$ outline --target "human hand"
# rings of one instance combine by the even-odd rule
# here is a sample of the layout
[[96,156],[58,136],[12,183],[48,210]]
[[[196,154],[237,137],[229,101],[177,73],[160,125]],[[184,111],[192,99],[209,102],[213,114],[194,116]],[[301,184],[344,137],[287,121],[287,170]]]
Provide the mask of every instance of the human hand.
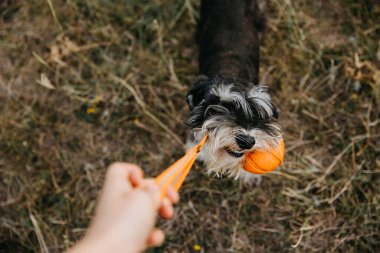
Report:
[[126,163],[116,163],[111,165],[108,169],[105,181],[96,210],[95,216],[91,225],[85,237],[70,253],[99,252],[112,252],[116,253],[121,252],[127,253],[134,252],[140,252],[149,247],[161,245],[164,240],[164,233],[160,230],[154,227],[156,220],[157,212],[162,217],[166,219],[172,218],[174,211],[172,204],[179,200],[179,194],[169,188],[167,195],[168,197],[161,201],[158,187],[154,184],[153,180],[143,179],[143,173],[141,169],[135,165]]

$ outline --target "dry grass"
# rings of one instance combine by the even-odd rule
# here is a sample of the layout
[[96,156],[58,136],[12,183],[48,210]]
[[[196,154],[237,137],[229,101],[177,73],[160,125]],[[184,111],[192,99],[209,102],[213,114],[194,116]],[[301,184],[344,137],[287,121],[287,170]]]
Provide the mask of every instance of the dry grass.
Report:
[[[184,99],[190,81],[197,73],[196,49],[193,38],[199,2],[194,0],[172,1],[102,1],[57,1],[18,1],[6,0],[0,4],[0,252],[59,252],[67,248],[82,235],[93,213],[95,200],[107,165],[116,160],[135,162],[141,165],[148,175],[155,175],[182,154],[187,108]],[[287,145],[287,153],[285,165],[273,174],[265,176],[260,187],[248,188],[228,179],[211,179],[201,174],[201,165],[192,171],[181,193],[182,197],[175,220],[161,223],[167,234],[167,241],[163,247],[151,252],[194,252],[193,245],[200,245],[203,252],[377,252],[380,247],[380,108],[380,5],[374,1],[342,0],[336,1],[290,0],[272,0],[267,3],[268,27],[262,48],[261,81],[270,86],[279,108]]]

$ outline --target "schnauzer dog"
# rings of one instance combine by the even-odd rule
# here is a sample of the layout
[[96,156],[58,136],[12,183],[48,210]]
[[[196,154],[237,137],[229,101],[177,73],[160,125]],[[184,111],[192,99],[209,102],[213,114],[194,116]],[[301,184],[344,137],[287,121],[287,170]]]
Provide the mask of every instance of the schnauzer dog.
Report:
[[282,132],[277,120],[278,115],[266,87],[258,85],[259,59],[259,34],[264,28],[265,18],[258,6],[256,0],[202,0],[196,38],[199,49],[199,69],[200,75],[193,83],[191,88],[186,97],[190,110],[190,115],[187,123],[192,129],[191,139],[187,143],[198,142],[207,131],[209,138],[199,157],[204,160],[208,173],[219,176],[226,174],[236,179],[240,176],[244,182],[251,181],[253,175],[241,169],[245,153],[258,149],[265,149],[277,145],[282,137]]

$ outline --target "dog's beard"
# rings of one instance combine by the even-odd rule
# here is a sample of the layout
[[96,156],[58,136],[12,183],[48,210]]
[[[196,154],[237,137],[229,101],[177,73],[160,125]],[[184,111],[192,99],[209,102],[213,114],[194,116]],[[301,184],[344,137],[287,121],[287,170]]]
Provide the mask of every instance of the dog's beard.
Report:
[[[271,134],[259,129],[252,129],[248,131],[236,126],[231,126],[228,122],[224,122],[218,117],[215,118],[211,118],[205,121],[201,129],[194,129],[194,135],[196,142],[199,142],[206,133],[208,134],[208,140],[202,150],[203,161],[206,165],[207,173],[218,177],[225,175],[237,179],[244,164],[245,156],[246,153],[251,152],[257,149],[266,150],[277,146],[282,138],[280,127],[275,123],[274,123],[267,127],[271,129]],[[242,150],[236,143],[236,136],[243,133],[252,136],[256,142],[252,148],[248,150]]]
[[[238,178],[244,163],[246,153],[251,152],[257,149],[265,150],[277,146],[282,138],[282,132],[276,120],[277,112],[265,87],[259,86],[255,86],[248,91],[240,87],[235,82],[217,78],[199,86],[190,91],[187,98],[191,109],[190,117],[188,122],[192,129],[196,142],[199,142],[206,133],[208,134],[208,140],[202,150],[202,155],[208,174],[218,176],[227,175],[236,179]],[[251,136],[255,141],[254,145],[249,149],[241,149],[237,143],[238,135]],[[209,85],[211,86],[203,97],[199,97],[200,92],[206,92],[208,87],[203,85]],[[192,102],[197,100],[200,101],[196,106]]]

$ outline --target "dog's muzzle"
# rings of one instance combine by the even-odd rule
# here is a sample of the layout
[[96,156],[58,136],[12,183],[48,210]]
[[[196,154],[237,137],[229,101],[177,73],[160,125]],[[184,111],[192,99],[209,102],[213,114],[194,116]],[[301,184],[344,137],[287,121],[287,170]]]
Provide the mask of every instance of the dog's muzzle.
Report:
[[252,137],[248,135],[244,135],[240,134],[235,137],[236,143],[240,150],[235,150],[229,147],[226,147],[224,148],[227,153],[233,157],[238,158],[242,157],[244,155],[245,151],[249,150],[253,147],[255,143],[255,139]]
[[240,134],[235,137],[237,145],[243,150],[248,150],[252,148],[255,143],[255,139],[252,137],[248,135],[242,135]]

